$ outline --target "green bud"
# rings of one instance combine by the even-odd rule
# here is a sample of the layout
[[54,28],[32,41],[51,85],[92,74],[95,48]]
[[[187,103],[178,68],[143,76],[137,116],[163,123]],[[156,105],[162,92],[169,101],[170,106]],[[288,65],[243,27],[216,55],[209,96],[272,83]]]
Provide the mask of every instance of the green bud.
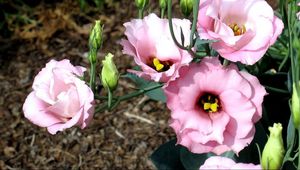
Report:
[[[292,94],[291,109],[293,117],[293,122],[296,129],[299,129],[300,127],[300,102],[298,94],[296,89],[296,85],[297,84],[293,83],[293,92]],[[300,81],[298,85],[300,86]]]
[[93,50],[97,50],[101,47],[102,43],[102,38],[103,26],[102,28],[101,24],[99,20],[97,20],[96,19],[95,24],[90,34],[89,41],[90,50],[95,49]]
[[194,0],[180,0],[180,3],[181,11],[184,15],[184,16],[188,17],[191,13],[193,10]]
[[167,5],[167,0],[159,0],[159,2],[160,8],[165,9],[166,9]]
[[275,123],[274,122],[273,127],[269,127],[270,135],[266,144],[265,145],[262,155],[261,163],[262,167],[264,170],[269,169],[280,169],[284,156],[285,151],[284,149],[282,135],[282,125],[279,123]]
[[135,0],[135,3],[138,9],[142,10],[143,9],[146,7],[147,4],[148,6],[149,0]]
[[115,90],[118,84],[119,74],[115,64],[114,65],[113,59],[113,55],[110,53],[108,53],[105,57],[105,58],[106,59],[102,60],[103,66],[101,74],[101,78],[102,84],[106,89],[111,91]]

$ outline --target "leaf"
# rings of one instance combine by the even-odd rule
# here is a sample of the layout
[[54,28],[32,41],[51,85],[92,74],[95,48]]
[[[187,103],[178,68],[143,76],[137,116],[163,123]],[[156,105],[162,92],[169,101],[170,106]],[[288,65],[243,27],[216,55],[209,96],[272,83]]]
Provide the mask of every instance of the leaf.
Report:
[[204,164],[205,160],[212,156],[216,155],[212,153],[197,154],[190,152],[187,148],[183,147],[181,147],[180,152],[180,159],[185,169],[190,170],[199,170],[200,166]]
[[163,102],[166,103],[166,97],[162,89],[160,88],[156,88],[158,89],[152,90],[150,91],[145,93],[150,99]]
[[292,116],[290,116],[290,117],[287,129],[287,136],[286,140],[287,144],[287,150],[284,157],[282,165],[286,164],[284,163],[290,160],[288,159],[290,159],[292,155],[291,154],[293,150],[293,148],[295,144],[295,128],[293,123]]
[[[159,85],[159,83],[146,80],[137,76],[137,75],[130,73],[125,74],[127,75],[122,76],[130,79],[136,84],[139,89],[146,89],[154,86]],[[158,101],[166,102],[166,97],[162,89],[161,88],[157,88],[157,89],[152,90],[145,93],[150,99]]]
[[152,161],[158,170],[169,170],[180,169],[184,169],[183,165],[181,164],[180,157],[180,146],[178,145],[176,145],[176,139],[174,139],[160,146],[159,147],[159,148],[154,151],[150,157]]

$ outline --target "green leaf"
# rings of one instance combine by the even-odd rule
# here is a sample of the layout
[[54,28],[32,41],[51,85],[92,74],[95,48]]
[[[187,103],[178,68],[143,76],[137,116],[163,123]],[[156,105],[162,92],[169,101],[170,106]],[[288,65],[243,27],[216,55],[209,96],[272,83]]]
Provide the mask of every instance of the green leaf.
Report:
[[167,170],[184,169],[184,168],[181,163],[180,158],[180,146],[178,145],[176,145],[176,139],[174,139],[162,145],[157,149],[152,154],[150,157],[152,161],[158,170]]
[[288,161],[289,161],[292,155],[291,154],[293,150],[295,143],[295,130],[296,132],[292,118],[292,116],[290,116],[290,117],[287,129],[287,136],[286,140],[287,144],[287,150],[284,157],[282,165],[286,164],[284,163]]
[[190,170],[199,170],[200,166],[204,164],[205,160],[211,156],[214,156],[214,154],[212,153],[196,154],[191,152],[187,149],[188,148],[182,147],[180,149],[180,159],[185,169]]
[[[154,86],[159,85],[159,83],[146,80],[137,76],[137,75],[130,73],[125,74],[127,75],[121,76],[123,77],[131,79],[137,86],[140,89],[146,89]],[[145,93],[150,99],[158,101],[166,102],[166,97],[161,87],[156,89],[152,90]]]

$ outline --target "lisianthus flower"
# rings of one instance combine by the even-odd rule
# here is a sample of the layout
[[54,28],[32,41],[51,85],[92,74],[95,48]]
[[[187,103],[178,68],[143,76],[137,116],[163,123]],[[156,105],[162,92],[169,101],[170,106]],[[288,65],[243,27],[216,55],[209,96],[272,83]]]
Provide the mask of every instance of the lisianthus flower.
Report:
[[248,170],[252,170],[257,169],[255,170],[260,170],[262,169],[261,165],[255,165],[251,163],[248,164],[244,163],[237,163],[233,161],[233,160],[226,157],[214,156],[210,157],[209,157],[200,168],[199,170],[205,170],[209,169],[220,170],[218,169],[227,170],[243,170],[241,169]]
[[[299,11],[296,15],[298,19],[299,21],[300,19],[300,13]],[[296,5],[300,6],[300,2]]]
[[54,134],[67,128],[77,125],[84,129],[87,126],[93,116],[94,111],[94,107],[92,104],[94,100],[94,95],[91,89],[87,86],[85,82],[79,78],[83,76],[85,68],[80,66],[73,66],[67,59],[60,61],[52,60],[46,64],[46,67],[41,70],[35,78],[32,86],[33,90],[27,97],[23,106],[24,116],[33,123],[42,127],[46,127],[50,134]]
[[[150,79],[159,82],[167,82],[175,79],[178,75],[178,70],[181,66],[186,65],[193,59],[186,50],[183,50],[176,46],[171,36],[167,19],[162,19],[158,17],[154,14],[150,14],[142,19],[135,19],[130,22],[125,23],[124,25],[126,29],[124,34],[127,36],[127,40],[121,40],[121,44],[123,47],[123,51],[124,53],[134,57],[134,60],[138,66],[142,69],[142,71],[128,70],[137,75],[146,79]],[[183,19],[172,19],[174,31],[176,37],[178,42],[182,42],[181,39],[181,30],[185,38],[184,43],[185,46],[189,44],[190,26],[191,24],[189,20]]]
[[264,88],[259,82],[257,78],[246,72],[239,71],[237,67],[232,64],[227,67],[223,67],[220,63],[217,57],[206,57],[198,64],[194,63],[184,67],[179,71],[180,76],[176,80],[169,83],[164,89],[167,99],[167,106],[171,111],[170,125],[174,130],[177,136],[177,143],[186,147],[193,153],[202,153],[213,152],[219,155],[227,151],[232,150],[237,154],[252,141],[255,131],[254,123],[260,119],[262,114],[262,107],[263,97],[267,94]]
[[212,48],[216,50],[221,56],[228,60],[235,62],[239,61],[244,64],[251,65],[255,63],[263,57],[269,47],[274,44],[277,38],[281,34],[283,27],[283,22],[275,16],[273,10],[265,0],[202,0],[200,3],[197,27],[200,37],[203,39],[217,40],[212,44]]

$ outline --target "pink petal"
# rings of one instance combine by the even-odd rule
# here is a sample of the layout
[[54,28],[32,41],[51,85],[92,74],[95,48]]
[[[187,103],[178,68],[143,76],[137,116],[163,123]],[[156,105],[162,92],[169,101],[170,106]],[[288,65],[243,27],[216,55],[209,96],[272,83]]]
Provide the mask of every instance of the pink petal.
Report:
[[83,114],[82,115],[83,108],[81,108],[71,119],[66,122],[63,122],[55,124],[52,125],[47,127],[48,132],[54,135],[55,134],[59,131],[62,131],[73,126],[79,124],[79,125],[83,122],[79,121],[83,119],[82,118]]
[[58,117],[50,112],[46,111],[48,110],[46,109],[49,105],[38,98],[35,94],[35,92],[31,92],[27,97],[24,103],[23,108],[24,116],[33,123],[37,125],[42,127],[46,127],[56,123],[62,122],[62,120]]
[[220,95],[220,99],[222,102],[222,107],[223,111],[227,113],[231,118],[227,128],[228,132],[235,136],[239,138],[242,138],[248,135],[249,131],[252,129],[253,125],[252,119],[256,111],[256,109],[252,102],[245,96],[239,92],[234,90],[226,90]]

